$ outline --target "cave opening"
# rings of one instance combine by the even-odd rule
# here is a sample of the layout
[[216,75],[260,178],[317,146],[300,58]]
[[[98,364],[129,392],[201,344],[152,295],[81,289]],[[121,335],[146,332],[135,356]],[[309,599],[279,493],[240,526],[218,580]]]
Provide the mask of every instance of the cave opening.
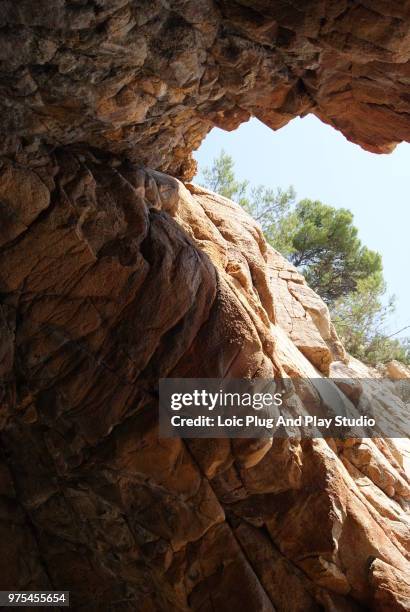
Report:
[[410,164],[410,143],[400,142],[392,152],[383,154],[372,153],[349,141],[339,132],[312,115],[302,118],[295,118],[276,132],[254,117],[231,132],[214,127],[194,154],[198,169],[192,182],[203,182],[203,170],[212,165],[212,161],[223,151],[233,159],[235,178],[240,181],[248,181],[251,186],[264,185],[270,188],[286,190],[290,185],[295,189],[297,201],[306,198],[320,201],[337,208],[345,208],[351,211],[361,240],[369,247],[381,253],[383,260],[383,270],[387,288],[383,303],[388,303],[388,295],[395,295],[396,306],[387,323],[387,331],[400,338],[408,336],[408,309],[410,302],[410,285],[403,283],[402,266],[410,260],[410,244],[407,239],[407,228],[410,222],[410,212],[408,190],[408,168]]
[[[158,427],[161,379],[296,379],[292,402],[322,403],[302,383],[317,376],[333,385],[332,377],[349,377],[341,393],[353,403],[364,400],[361,378],[378,378],[378,370],[348,355],[331,320],[328,307],[295,268],[270,245],[244,207],[190,182],[195,172],[192,153],[213,127],[237,132],[212,131],[198,154],[208,166],[223,146],[233,158],[240,180],[286,189],[293,183],[300,198],[320,199],[337,209],[354,208],[362,242],[381,250],[380,226],[394,253],[390,264],[403,291],[408,254],[406,192],[408,149],[401,145],[391,157],[375,157],[350,144],[335,152],[332,138],[343,138],[307,114],[311,113],[369,151],[389,153],[397,142],[410,141],[409,43],[410,3],[362,0],[45,0],[3,1],[0,5],[0,531],[2,541],[0,605],[7,591],[69,590],[72,610],[164,612],[311,611],[324,610],[402,612],[409,598],[408,504],[410,495],[407,406],[389,383],[397,378],[410,380],[410,368],[386,364],[388,397],[372,393],[369,402],[398,426],[397,437],[282,439],[161,437]],[[390,406],[400,404],[400,419],[391,418]],[[211,144],[222,134],[231,144]],[[390,174],[383,174],[381,164],[390,164]]]

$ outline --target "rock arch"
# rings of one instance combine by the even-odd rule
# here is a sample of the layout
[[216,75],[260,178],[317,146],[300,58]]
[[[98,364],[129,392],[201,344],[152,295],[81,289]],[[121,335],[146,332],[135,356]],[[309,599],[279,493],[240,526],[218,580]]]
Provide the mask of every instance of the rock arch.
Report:
[[0,395],[1,399],[0,530],[5,553],[0,563],[3,588],[71,589],[74,609],[101,610],[355,610],[359,609],[406,610],[408,598],[408,520],[403,510],[410,490],[399,448],[389,441],[365,441],[355,444],[318,441],[261,443],[158,440],[156,425],[157,383],[159,376],[217,376],[328,375],[331,371],[358,378],[371,375],[362,363],[349,362],[331,324],[326,307],[291,266],[265,242],[256,224],[234,203],[179,180],[192,178],[194,167],[190,155],[213,125],[232,129],[253,114],[275,130],[297,115],[312,112],[370,151],[387,153],[400,140],[410,140],[410,6],[408,2],[307,0],[171,0],[52,0],[3,0],[0,9],[0,152]]

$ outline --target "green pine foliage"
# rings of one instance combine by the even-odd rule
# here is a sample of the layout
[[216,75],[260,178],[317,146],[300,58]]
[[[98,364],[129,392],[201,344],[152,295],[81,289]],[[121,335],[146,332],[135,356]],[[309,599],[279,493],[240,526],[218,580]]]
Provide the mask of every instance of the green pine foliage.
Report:
[[223,150],[209,168],[205,168],[202,173],[203,186],[241,204],[260,224],[267,241],[301,270],[309,284],[329,306],[333,321],[340,336],[350,354],[371,365],[396,359],[410,365],[410,339],[396,339],[388,336],[385,331],[388,319],[394,311],[394,298],[388,298],[386,303],[386,292],[381,255],[363,245],[358,236],[352,213],[346,209],[338,209],[318,201],[306,199],[296,202],[296,194],[292,187],[286,190],[272,189],[262,185],[251,187],[248,181],[238,181],[235,175],[233,159]]

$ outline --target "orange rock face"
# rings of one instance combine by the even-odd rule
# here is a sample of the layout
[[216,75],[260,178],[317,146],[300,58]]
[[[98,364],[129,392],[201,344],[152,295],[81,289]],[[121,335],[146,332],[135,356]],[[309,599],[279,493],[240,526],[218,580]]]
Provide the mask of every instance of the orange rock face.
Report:
[[[275,129],[299,114],[313,112],[367,149],[383,152],[409,136],[409,6],[407,2],[188,1],[157,2],[99,1],[3,2],[0,6],[1,113],[0,206],[0,534],[4,551],[0,561],[1,589],[63,589],[71,592],[74,610],[312,611],[409,610],[409,520],[405,510],[410,498],[406,443],[392,440],[199,440],[159,439],[157,429],[158,380],[162,377],[271,377],[276,376],[370,378],[375,374],[347,356],[332,325],[327,308],[294,268],[266,243],[258,226],[237,204],[161,172],[192,176],[191,152],[214,124],[230,130],[253,114]],[[361,397],[361,382],[340,388],[355,406]]]
[[127,155],[135,161],[187,179],[195,173],[190,155],[213,125],[232,130],[252,115],[276,130],[296,116],[312,113],[342,132],[350,140],[373,152],[389,152],[401,140],[410,140],[409,31],[410,7],[408,1],[364,0],[359,1],[337,0],[174,0],[165,3],[160,0],[36,0],[3,0],[0,9],[0,59],[2,92],[0,103],[0,151],[30,156],[44,143],[53,146],[81,143]]
[[[8,555],[3,557],[2,584],[3,588],[71,588],[75,608],[114,609],[120,599],[123,609],[164,610],[232,610],[241,605],[252,610],[355,610],[359,606],[401,606],[406,594],[397,576],[407,573],[408,523],[402,506],[410,495],[399,448],[389,443],[355,440],[336,444],[317,441],[171,440],[157,438],[157,387],[159,377],[327,376],[332,368],[340,376],[364,376],[342,362],[348,360],[330,322],[326,307],[284,259],[266,244],[257,224],[235,203],[191,185],[187,188],[169,176],[87,153],[62,152],[48,159],[48,166],[20,174],[16,190],[7,190],[9,207],[30,189],[39,201],[24,229],[15,224],[11,238],[3,244],[0,261],[2,304],[2,482],[3,542]],[[15,174],[17,167],[4,165],[4,181]],[[52,176],[47,185],[41,176]]]

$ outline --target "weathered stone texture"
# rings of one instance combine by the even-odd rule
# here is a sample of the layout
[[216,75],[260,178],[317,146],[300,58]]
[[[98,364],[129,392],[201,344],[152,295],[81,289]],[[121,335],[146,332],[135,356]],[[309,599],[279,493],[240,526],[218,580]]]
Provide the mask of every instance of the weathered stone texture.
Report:
[[[251,610],[356,610],[358,605],[402,606],[404,587],[395,577],[408,571],[409,524],[401,504],[410,498],[409,480],[389,445],[370,440],[328,444],[324,441],[166,440],[156,436],[157,378],[165,376],[320,376],[332,367],[341,372],[347,359],[321,300],[306,286],[303,278],[265,242],[258,225],[236,204],[191,184],[186,188],[172,177],[83,151],[53,154],[45,166],[21,174],[15,192],[8,186],[9,207],[30,189],[42,195],[38,208],[27,214],[27,228],[11,225],[16,236],[4,243],[0,257],[0,289],[2,297],[2,490],[3,544],[8,554],[1,580],[3,588],[71,588],[75,609],[184,610],[234,610],[242,605]],[[17,171],[12,162],[3,169],[4,182]],[[375,558],[386,565],[368,565]]]
[[[122,0],[2,0],[0,7],[0,482],[1,589],[68,589],[75,610],[201,611],[307,611],[406,610],[409,606],[408,448],[405,441],[189,440],[157,438],[158,378],[163,377],[335,376],[361,379],[379,375],[345,354],[322,301],[293,267],[266,243],[258,225],[235,203],[161,172],[191,178],[194,169],[190,154],[214,125],[231,130],[254,114],[275,130],[295,116],[312,112],[370,151],[387,152],[400,140],[410,140],[409,39],[410,2],[211,0],[134,1]],[[340,386],[355,408],[364,396],[360,380]],[[301,380],[295,384],[294,402],[316,401]],[[382,413],[388,399],[374,400]],[[388,370],[397,379],[397,364]]]
[[0,121],[1,147],[6,154],[18,150],[21,157],[31,156],[41,142],[53,146],[81,142],[113,152],[124,152],[135,161],[183,177],[193,177],[194,167],[190,155],[213,125],[232,130],[252,115],[276,130],[294,117],[311,112],[343,132],[347,138],[371,151],[388,152],[401,140],[410,140],[410,28],[410,3],[406,0],[341,0],[170,0],[36,0],[3,0],[0,6]]

